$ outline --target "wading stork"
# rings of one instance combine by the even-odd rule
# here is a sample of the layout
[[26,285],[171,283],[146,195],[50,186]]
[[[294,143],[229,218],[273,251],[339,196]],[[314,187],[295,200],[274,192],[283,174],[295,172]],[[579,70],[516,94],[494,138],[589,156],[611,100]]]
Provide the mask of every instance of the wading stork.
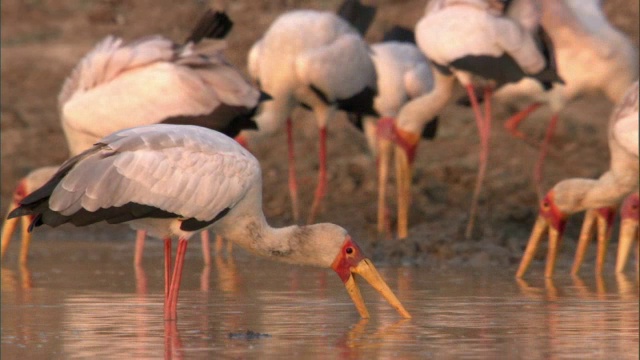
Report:
[[[516,82],[525,77],[532,77],[549,87],[551,83],[561,81],[555,71],[549,50],[536,34],[538,29],[539,5],[536,0],[519,0],[509,1],[487,0],[435,0],[428,3],[425,15],[417,24],[415,29],[418,46],[432,63],[441,78],[454,77],[466,88],[469,95],[480,137],[480,163],[476,185],[474,190],[466,236],[470,238],[473,228],[478,200],[485,174],[488,157],[491,116],[490,100],[493,90],[507,83]],[[407,138],[417,138],[417,132],[423,125],[399,120],[397,124],[399,130],[404,131]],[[484,88],[485,109],[483,114],[479,106],[474,87]],[[506,7],[512,6],[517,9],[517,19],[505,16]],[[433,104],[426,107],[430,110],[437,107]]]
[[534,182],[540,195],[543,165],[547,150],[561,111],[574,99],[584,94],[593,93],[602,93],[614,104],[618,103],[629,87],[638,77],[638,49],[628,37],[609,23],[602,9],[600,0],[542,0],[542,11],[541,24],[546,31],[553,45],[558,72],[565,84],[554,83],[552,89],[546,90],[539,82],[526,78],[514,84],[507,84],[496,91],[494,98],[502,103],[527,102],[531,104],[508,119],[504,125],[514,136],[525,139],[525,135],[517,130],[517,126],[528,116],[542,105],[549,105],[552,114],[534,171]]
[[[386,33],[382,42],[371,45],[371,56],[377,75],[377,93],[373,99],[373,107],[378,116],[369,115],[349,114],[350,121],[364,131],[370,149],[377,156],[378,178],[378,232],[385,232],[388,227],[386,201],[386,192],[390,159],[393,142],[405,148],[405,152],[411,154],[410,159],[413,159],[418,138],[412,143],[407,142],[397,131],[396,120],[405,107],[411,108],[424,101],[423,97],[434,91],[434,80],[431,68],[426,58],[416,46],[413,31],[400,27],[395,27]],[[397,178],[398,234],[399,238],[406,237],[410,183],[401,177],[403,173],[398,170]],[[427,123],[420,133],[422,139],[434,139],[437,128],[437,119],[434,111],[415,111],[403,113],[404,118],[412,122]],[[426,101],[431,102],[433,98],[427,97]]]
[[[234,66],[230,65],[223,54],[226,44],[222,39],[231,29],[232,23],[226,14],[209,10],[200,19],[183,44],[177,44],[159,35],[142,38],[126,44],[121,38],[108,36],[83,57],[66,80],[58,97],[58,102],[63,129],[72,157],[89,148],[101,138],[115,131],[136,126],[159,123],[199,125],[222,132],[234,138],[242,129],[256,129],[256,124],[252,119],[260,102],[267,97],[254,87]],[[138,231],[134,264],[141,264],[145,233]],[[206,263],[210,262],[209,240],[206,231],[202,236],[203,256]],[[3,255],[11,237],[10,226],[3,233],[2,243]],[[23,240],[21,262],[26,262],[29,242]],[[31,184],[32,189],[43,184]],[[28,234],[23,233],[23,239],[27,239]]]
[[[550,190],[541,202],[539,214],[516,275],[519,278],[523,277],[532,260],[541,239],[547,229],[549,234],[549,245],[544,277],[552,277],[558,248],[568,216],[574,213],[587,210],[572,272],[577,273],[585,251],[594,219],[599,222],[596,274],[600,274],[603,267],[614,210],[628,194],[638,191],[639,171],[639,135],[638,80],[628,90],[622,99],[614,109],[608,124],[608,140],[611,159],[610,169],[597,179],[574,178],[561,181]],[[629,232],[625,228],[634,224],[623,222],[622,234]]]
[[[238,143],[223,134],[197,126],[156,124],[119,131],[104,138],[91,148],[68,160],[46,184],[25,197],[9,217],[34,216],[29,229],[45,224],[53,227],[66,223],[82,226],[103,221],[110,223],[129,223],[134,229],[147,231],[150,235],[165,239],[165,320],[177,319],[177,302],[188,239],[196,233],[208,229],[260,256],[288,263],[323,267],[335,270],[344,283],[361,316],[366,319],[369,315],[354,277],[356,273],[366,280],[405,318],[411,317],[381,277],[370,260],[365,257],[356,243],[342,227],[329,223],[279,228],[269,226],[262,210],[262,182],[260,166],[256,158]],[[179,237],[175,264],[171,270],[171,237]]]

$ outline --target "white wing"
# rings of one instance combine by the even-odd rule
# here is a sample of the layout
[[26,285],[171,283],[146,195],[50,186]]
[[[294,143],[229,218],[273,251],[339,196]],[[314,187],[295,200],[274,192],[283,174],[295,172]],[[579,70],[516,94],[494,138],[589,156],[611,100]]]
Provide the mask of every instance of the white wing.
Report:
[[545,3],[543,23],[550,23],[560,28],[566,27],[571,29],[576,38],[581,39],[573,41],[583,41],[602,58],[608,58],[615,55],[615,48],[608,34],[611,30],[615,31],[604,15],[600,0],[561,0]]
[[357,33],[343,34],[330,44],[308,50],[298,57],[295,64],[297,75],[302,84],[308,85],[312,84],[333,98],[349,98],[367,86],[375,88],[375,70],[371,60],[368,47],[362,38]]
[[123,47],[120,39],[107,38],[82,60],[65,84],[60,96],[63,127],[73,155],[88,148],[100,138],[116,131],[130,127],[157,123],[174,116],[195,116],[209,114],[223,103],[234,106],[255,107],[260,93],[234,68],[226,63],[222,54],[224,41],[204,41],[195,46],[190,44],[178,49],[171,41],[158,37],[152,37]]
[[49,199],[51,209],[68,216],[83,208],[92,212],[100,208],[118,207],[131,202],[155,207],[188,218],[192,217],[202,221],[212,219],[221,211],[236,204],[255,182],[260,186],[260,170],[257,160],[247,151],[231,139],[217,132],[195,126],[159,124],[120,131],[101,140],[104,145],[100,150],[80,160],[58,185]]

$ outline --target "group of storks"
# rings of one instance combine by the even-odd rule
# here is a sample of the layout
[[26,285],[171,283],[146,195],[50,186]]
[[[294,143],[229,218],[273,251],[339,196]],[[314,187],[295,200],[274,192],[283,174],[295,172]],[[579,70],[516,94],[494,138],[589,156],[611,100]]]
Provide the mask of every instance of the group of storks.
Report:
[[[391,155],[395,158],[397,189],[397,238],[408,237],[412,169],[419,140],[436,136],[437,116],[450,101],[458,82],[466,89],[480,135],[480,163],[466,234],[470,236],[487,163],[491,125],[491,100],[530,99],[531,104],[504,124],[517,137],[527,137],[516,129],[518,123],[539,106],[548,103],[553,114],[534,172],[540,200],[540,212],[516,276],[523,277],[547,228],[550,233],[545,277],[552,276],[556,254],[568,215],[587,211],[572,272],[577,272],[595,226],[598,234],[597,272],[601,273],[615,211],[623,201],[617,271],[622,271],[634,240],[638,240],[638,50],[625,36],[608,23],[597,0],[430,0],[414,31],[394,26],[380,43],[368,44],[363,38],[375,15],[375,8],[353,0],[346,0],[336,13],[312,10],[293,10],[280,15],[248,52],[249,81],[224,57],[225,39],[233,24],[225,12],[208,10],[182,44],[154,34],[128,43],[110,35],[83,57],[64,83],[58,99],[59,111],[71,158],[61,165],[35,170],[19,182],[2,236],[3,257],[19,217],[23,217],[21,263],[26,263],[31,229],[44,224],[54,227],[68,222],[80,227],[98,222],[127,223],[138,231],[135,260],[139,264],[146,234],[165,239],[165,318],[174,320],[187,240],[195,233],[202,233],[204,261],[209,262],[208,228],[220,237],[274,260],[332,268],[341,277],[361,316],[369,317],[353,275],[362,276],[405,317],[410,316],[345,229],[333,224],[312,224],[327,189],[326,128],[339,110],[347,113],[352,123],[364,131],[371,151],[377,157],[378,183],[378,230],[388,229],[386,191]],[[299,105],[312,111],[320,133],[318,182],[306,226],[270,227],[262,211],[262,183],[259,163],[247,148],[250,131],[266,136],[286,127],[289,147],[289,186],[295,221],[299,219],[291,114]],[[611,159],[610,169],[597,179],[570,179],[559,182],[543,197],[540,188],[543,160],[561,109],[574,98],[589,91],[602,91],[616,106],[608,122],[607,135]],[[180,238],[173,267],[171,237]]]

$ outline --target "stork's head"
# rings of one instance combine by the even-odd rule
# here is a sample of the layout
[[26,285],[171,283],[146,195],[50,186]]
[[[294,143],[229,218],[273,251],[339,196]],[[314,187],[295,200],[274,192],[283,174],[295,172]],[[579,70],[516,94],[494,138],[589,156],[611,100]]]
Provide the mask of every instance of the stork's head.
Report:
[[368,318],[369,315],[356,281],[356,275],[361,276],[376,290],[405,318],[411,317],[380,275],[371,261],[362,252],[359,246],[343,228],[332,224],[317,224],[309,226],[315,232],[322,232],[320,241],[314,241],[314,243],[322,247],[316,251],[310,247],[308,250],[314,251],[314,255],[323,258],[321,264],[332,268],[338,275],[343,282],[356,307],[363,318]]
[[555,193],[551,189],[543,199],[540,204],[539,217],[545,220],[546,226],[550,227],[550,229],[556,232],[561,237],[563,233],[566,225],[567,214],[563,213],[558,207],[555,201]]
[[407,318],[411,317],[382,278],[371,261],[365,257],[358,245],[352,240],[350,236],[346,236],[342,245],[331,267],[334,269],[345,285],[348,292],[355,304],[360,314],[364,318],[368,318],[369,316],[354,276],[359,274],[392,305],[403,317]]
[[534,256],[540,241],[548,228],[549,235],[549,250],[547,258],[547,265],[545,271],[545,277],[552,277],[557,251],[557,246],[565,228],[567,215],[559,209],[555,199],[556,193],[552,189],[543,199],[540,204],[539,214],[531,233],[527,246],[516,275],[517,279],[523,277]]

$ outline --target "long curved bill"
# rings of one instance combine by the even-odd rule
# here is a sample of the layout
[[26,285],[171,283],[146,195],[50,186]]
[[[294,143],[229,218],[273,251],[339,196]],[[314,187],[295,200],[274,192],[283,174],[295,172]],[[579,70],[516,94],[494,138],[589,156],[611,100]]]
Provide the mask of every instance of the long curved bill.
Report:
[[345,283],[346,288],[362,318],[369,318],[369,314],[355,279],[354,274],[357,274],[361,276],[377,291],[397,310],[399,314],[405,318],[411,318],[411,316],[403,306],[382,278],[373,264],[369,259],[364,259],[357,264],[357,266],[351,268],[351,274]]
[[548,251],[545,269],[545,277],[552,277],[555,265],[555,261],[557,256],[558,247],[561,236],[561,232],[549,225],[547,221],[543,216],[539,216],[535,224],[516,275],[517,278],[522,278],[526,272],[535,254],[541,240],[546,230],[548,229],[549,237],[549,242]]
[[[618,252],[616,262],[616,272],[619,273],[623,272],[628,259],[631,248],[634,242],[639,242],[637,249],[640,249],[639,234],[639,223],[640,217],[639,213],[640,201],[638,192],[626,197],[621,209],[621,219]],[[640,260],[640,253],[636,252],[636,269]]]
[[[17,224],[20,219],[16,218],[7,219],[5,215],[5,219],[2,226],[1,241],[1,252],[0,257],[3,258],[11,240],[17,226]],[[14,199],[11,204],[11,205],[7,214],[8,214],[19,206]]]
[[638,220],[634,219],[623,219],[620,226],[619,244],[617,257],[616,264],[616,273],[620,273],[623,272],[627,262],[631,248],[634,242],[638,241],[639,235],[638,228]]
[[14,218],[10,219],[6,219],[4,223],[2,228],[1,247],[1,258],[4,258],[5,253],[11,240],[13,234],[17,225],[19,218]]

